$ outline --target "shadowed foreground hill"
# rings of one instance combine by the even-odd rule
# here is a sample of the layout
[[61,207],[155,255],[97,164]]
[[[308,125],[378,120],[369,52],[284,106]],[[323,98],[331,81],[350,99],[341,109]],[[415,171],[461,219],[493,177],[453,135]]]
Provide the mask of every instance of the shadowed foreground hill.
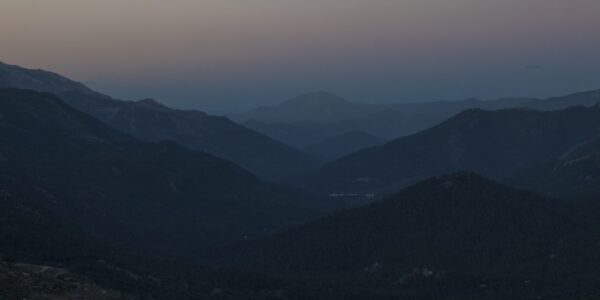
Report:
[[571,218],[571,209],[557,200],[536,195],[491,181],[472,173],[459,173],[426,180],[371,205],[342,212],[282,234],[242,244],[218,255],[218,261],[226,265],[242,266],[263,272],[308,277],[343,278],[369,282],[383,289],[395,290],[398,294],[419,299],[498,299],[505,297],[528,299],[543,295],[553,299],[579,292],[598,293],[595,278],[599,262],[594,249],[598,249],[597,239],[577,238],[582,227]]
[[[34,242],[47,241],[47,245],[33,244],[25,250],[10,253],[11,257],[20,254],[33,261],[26,265],[0,264],[10,274],[14,268],[26,267],[34,273],[33,278],[41,276],[60,287],[61,282],[40,272],[47,264],[59,266],[48,270],[71,269],[73,280],[69,284],[88,283],[99,289],[119,291],[143,299],[345,299],[396,299],[405,297],[422,300],[445,299],[530,299],[564,299],[573,296],[583,299],[593,299],[600,294],[596,283],[598,276],[597,235],[591,233],[580,238],[577,232],[585,232],[569,218],[570,209],[559,202],[503,186],[473,174],[463,173],[429,180],[404,190],[391,198],[366,207],[346,211],[276,236],[247,243],[222,252],[208,260],[212,263],[282,275],[260,275],[238,270],[220,271],[191,264],[155,259],[145,259],[123,254],[77,236],[47,235],[35,229]],[[22,216],[27,213],[48,216],[47,212],[26,207],[28,197],[52,201],[51,195],[31,194],[3,181],[3,204],[13,203],[11,211]],[[5,281],[0,275],[0,286],[11,292],[32,291],[28,281]],[[62,226],[53,220],[44,225],[49,234],[61,227],[77,229],[67,221]],[[3,250],[14,249],[15,243],[2,243]]]
[[53,93],[73,107],[99,119],[112,127],[145,141],[154,142],[171,140],[191,149],[207,152],[234,162],[263,178],[272,179],[281,179],[289,175],[316,168],[319,164],[316,160],[298,150],[292,148],[268,137],[233,122],[224,117],[213,116],[197,111],[172,109],[150,99],[134,102],[117,100],[92,90],[82,84],[53,73],[42,70],[32,70],[0,63],[0,87],[20,88]]
[[231,163],[207,154],[188,150],[170,142],[154,144],[144,143],[110,128],[93,118],[70,107],[52,95],[25,90],[3,89],[0,94],[0,175],[10,186],[17,187],[25,195],[12,206],[1,212],[5,217],[25,222],[29,217],[34,220],[66,220],[71,224],[76,224],[84,233],[100,240],[146,253],[168,253],[176,255],[199,246],[241,239],[273,231],[287,224],[303,221],[316,215],[319,206],[284,188],[265,184],[251,174]]
[[[361,299],[381,299],[368,289],[336,285],[315,281],[303,281],[264,276],[237,270],[220,270],[208,268],[185,261],[160,258],[161,253],[153,252],[151,258],[138,253],[134,247],[112,247],[81,229],[87,225],[64,218],[64,208],[55,195],[30,182],[21,182],[0,175],[0,299],[14,300],[29,299],[88,299],[93,300],[158,299],[264,300],[283,299],[333,299],[338,300]],[[161,235],[157,230],[148,234]],[[145,213],[145,209],[139,208],[138,213]]]

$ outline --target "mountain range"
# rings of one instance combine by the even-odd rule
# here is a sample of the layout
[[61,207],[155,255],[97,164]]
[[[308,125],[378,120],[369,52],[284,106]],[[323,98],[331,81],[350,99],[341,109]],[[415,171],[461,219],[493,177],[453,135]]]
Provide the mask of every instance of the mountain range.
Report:
[[[284,226],[316,217],[321,210],[322,204],[288,188],[267,184],[238,166],[209,154],[186,149],[172,142],[146,143],[113,129],[91,117],[72,108],[53,95],[29,90],[0,89],[0,175],[4,183],[7,200],[2,204],[7,206],[1,213],[6,226],[2,227],[3,236],[12,236],[20,231],[13,231],[13,220],[27,228],[61,220],[68,220],[68,232],[77,232],[113,246],[119,246],[136,252],[179,256],[198,247],[252,237],[275,231]],[[14,239],[12,245],[3,245],[15,249],[18,245]]]
[[511,109],[492,111],[477,109],[467,110],[431,128],[416,134],[394,140],[383,145],[362,150],[326,164],[319,171],[307,175],[295,182],[306,188],[324,194],[338,193],[357,195],[389,193],[409,184],[434,176],[459,171],[472,171],[496,178],[508,177],[522,168],[559,158],[578,146],[595,138],[600,134],[600,106],[587,107],[578,106],[557,111],[542,111],[530,109]]
[[27,69],[17,66],[0,63],[0,87],[20,88],[52,93],[58,96],[69,105],[102,121],[114,128],[145,141],[155,142],[168,140],[176,142],[190,149],[204,151],[232,161],[265,179],[276,180],[318,167],[318,160],[300,151],[233,122],[224,117],[210,115],[197,111],[172,109],[151,99],[136,101],[121,101],[94,91],[82,84],[48,71]]
[[416,133],[431,127],[465,110],[476,108],[491,110],[522,107],[526,107],[541,110],[558,110],[578,105],[591,106],[600,102],[600,91],[596,90],[545,99],[518,97],[493,100],[486,100],[470,99],[458,101],[442,101],[394,104],[371,104],[348,101],[338,96],[325,92],[319,92],[304,94],[284,102],[277,106],[263,107],[244,113],[230,116],[235,120],[246,126],[290,145],[301,148],[352,131],[362,131],[387,140],[393,139]]
[[[513,98],[494,101],[473,100],[390,105],[375,105],[351,102],[326,92],[298,96],[280,107],[258,109],[260,121],[236,116],[238,121],[289,131],[273,131],[289,138],[300,151],[222,117],[211,116],[201,112],[172,109],[152,99],[121,102],[54,73],[0,64],[0,88],[0,107],[0,299],[235,299],[268,300],[317,299],[337,300],[384,299],[448,300],[469,299],[599,299],[600,197],[600,92],[588,92],[547,99]],[[315,170],[319,158],[332,161]],[[375,132],[398,132],[400,139]]]

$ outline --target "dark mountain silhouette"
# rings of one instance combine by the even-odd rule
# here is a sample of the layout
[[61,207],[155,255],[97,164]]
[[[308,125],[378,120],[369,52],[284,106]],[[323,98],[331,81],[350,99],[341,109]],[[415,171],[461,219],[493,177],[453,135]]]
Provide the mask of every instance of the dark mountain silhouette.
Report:
[[[23,196],[3,210],[4,220],[11,219],[25,222],[29,220],[54,222],[61,220],[78,226],[64,225],[74,231],[78,227],[85,234],[113,245],[118,245],[146,253],[177,255],[200,246],[242,239],[270,232],[286,224],[304,221],[318,212],[320,205],[317,201],[311,202],[291,190],[263,183],[252,174],[229,162],[208,154],[188,150],[172,142],[144,143],[111,128],[91,117],[72,108],[53,95],[26,90],[1,89],[0,97],[0,176],[13,187],[18,186]],[[11,235],[10,226],[1,228],[4,234]]]
[[321,142],[310,145],[303,149],[305,152],[317,155],[325,160],[331,160],[336,159],[356,151],[385,143],[383,139],[376,137],[365,132],[357,131],[352,131],[325,140]]
[[111,126],[145,141],[153,142],[170,140],[194,150],[201,150],[232,161],[264,178],[271,179],[278,179],[317,167],[316,159],[266,136],[232,122],[224,117],[213,116],[197,111],[172,109],[150,99],[134,102],[117,100],[94,91],[80,83],[72,81],[57,74],[41,70],[32,70],[0,63],[0,87],[13,87],[53,93],[70,105],[97,118]]
[[[494,182],[472,173],[463,172],[429,179],[401,191],[386,199],[367,206],[348,210],[281,234],[235,246],[210,258],[222,264],[241,266],[268,273],[327,278],[343,278],[356,281],[364,280],[380,288],[396,290],[398,298],[435,299],[496,299],[505,297],[523,299],[534,296],[551,295],[557,298],[584,290],[598,292],[594,278],[599,260],[590,249],[575,254],[573,249],[586,243],[584,238],[579,244],[572,238],[583,227],[572,219],[569,207],[559,200],[543,197]],[[566,275],[573,271],[579,275]]]
[[600,132],[600,107],[575,107],[564,110],[544,112],[527,109],[514,109],[494,111],[486,111],[478,109],[465,111],[438,125],[417,134],[394,140],[384,145],[363,150],[327,164],[317,172],[305,176],[301,184],[310,189],[324,193],[386,193],[428,177],[458,171],[467,170],[498,178],[505,177],[525,166],[543,162],[560,157],[578,145],[598,136]]

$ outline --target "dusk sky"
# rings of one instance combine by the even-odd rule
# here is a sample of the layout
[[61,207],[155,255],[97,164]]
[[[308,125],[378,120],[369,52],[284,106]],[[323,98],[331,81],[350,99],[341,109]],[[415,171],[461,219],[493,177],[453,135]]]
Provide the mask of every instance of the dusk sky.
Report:
[[97,90],[124,99],[154,98],[176,107],[200,109],[218,113],[277,103],[297,94],[315,90],[327,90],[355,100],[367,102],[397,102],[458,99],[474,97],[487,99],[508,96],[549,96],[600,88],[600,0],[241,0],[2,0],[0,6],[0,61],[29,67],[49,69],[85,83]]

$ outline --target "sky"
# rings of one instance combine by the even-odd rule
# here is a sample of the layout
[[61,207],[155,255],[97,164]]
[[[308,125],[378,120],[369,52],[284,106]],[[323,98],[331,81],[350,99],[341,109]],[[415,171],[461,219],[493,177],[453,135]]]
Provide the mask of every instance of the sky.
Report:
[[600,1],[594,0],[94,0],[0,0],[0,61],[27,67],[48,69],[82,82],[97,90],[122,99],[154,98],[174,107],[199,109],[217,113],[245,110],[256,106],[274,104],[301,93],[319,90],[326,90],[356,101],[384,103],[476,98],[489,99],[510,96],[531,96],[544,97],[600,88]]

